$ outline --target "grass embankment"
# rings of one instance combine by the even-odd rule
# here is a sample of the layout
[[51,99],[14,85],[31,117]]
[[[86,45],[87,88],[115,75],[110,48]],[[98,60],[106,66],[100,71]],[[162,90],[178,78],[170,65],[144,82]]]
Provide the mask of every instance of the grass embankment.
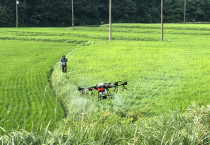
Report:
[[[175,144],[173,145],[182,144],[202,144],[209,145],[208,127],[206,126],[208,117],[209,109],[200,108],[196,105],[192,105],[191,108],[190,114],[184,115],[179,112],[170,112],[170,114],[151,117],[146,119],[144,118],[140,118],[134,122],[130,119],[122,118],[115,114],[108,113],[105,115],[100,115],[96,118],[93,113],[84,111],[81,115],[68,119],[63,120],[63,123],[59,125],[61,127],[53,132],[46,130],[44,134],[38,135],[35,133],[30,133],[23,130],[21,131],[15,131],[1,137],[1,141],[5,143],[24,144],[59,144],[64,145],[73,144],[145,144],[143,145],[152,144]],[[91,119],[95,118],[94,120]]]
[[[86,47],[81,47],[75,50],[68,55],[69,61],[69,70],[67,74],[62,74],[60,68],[59,64],[56,65],[52,76],[54,88],[65,107],[65,111],[68,112],[67,118],[61,122],[60,127],[53,132],[46,132],[44,135],[38,136],[36,134],[24,132],[16,132],[9,134],[11,137],[6,136],[1,139],[5,142],[12,142],[11,138],[16,136],[18,142],[36,143],[81,144],[126,144],[130,143],[139,144],[178,144],[182,143],[187,144],[208,144],[209,122],[209,109],[200,109],[196,105],[192,105],[192,114],[187,113],[186,109],[190,107],[191,102],[195,101],[198,105],[207,105],[210,101],[210,87],[209,66],[210,62],[209,55],[209,33],[210,25],[205,25],[166,24],[165,29],[165,42],[159,42],[160,32],[160,26],[156,24],[114,24],[113,31],[113,37],[115,41],[111,43],[104,42],[108,37],[108,27],[79,27],[74,30],[63,28],[2,29],[0,39],[15,39],[29,41],[52,41],[73,43],[89,41],[88,43],[93,45]],[[128,87],[129,91],[120,92],[114,95],[114,100],[104,100],[96,103],[97,97],[80,97],[77,87],[82,86],[86,87],[94,85],[101,82],[111,82],[119,80],[130,80]],[[174,113],[170,111],[180,110]]]

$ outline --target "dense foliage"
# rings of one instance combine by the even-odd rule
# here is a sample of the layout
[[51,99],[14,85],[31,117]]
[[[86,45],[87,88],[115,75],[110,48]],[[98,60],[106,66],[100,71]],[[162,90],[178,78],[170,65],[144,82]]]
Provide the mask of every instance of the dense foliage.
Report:
[[163,115],[153,118],[141,119],[135,122],[132,121],[132,118],[128,118],[122,119],[114,114],[101,114],[101,117],[95,121],[95,118],[91,115],[84,119],[84,114],[81,114],[78,121],[66,119],[61,122],[59,128],[51,133],[47,127],[44,134],[29,132],[24,130],[18,131],[14,131],[10,133],[6,132],[3,128],[0,127],[6,134],[0,137],[0,143],[3,144],[35,144],[33,145],[46,144],[66,145],[73,144],[110,144],[114,145],[123,144],[144,145],[151,144],[166,144],[175,145],[179,144],[194,145],[208,145],[210,140],[209,131],[209,107],[200,107],[196,104],[192,104],[191,108],[187,114],[180,114],[180,112],[172,112],[167,115]]
[[[19,21],[20,26],[67,26],[71,25],[71,0],[52,0],[54,1],[46,0],[20,0],[19,9]],[[113,0],[113,21],[116,22],[144,23],[160,22],[160,0]],[[74,0],[75,14],[75,21],[76,25],[93,25],[100,24],[102,21],[106,23],[108,22],[108,10],[109,0]],[[186,21],[210,21],[210,0],[187,0]],[[164,0],[164,8],[165,22],[183,22],[184,0]],[[0,26],[15,26],[15,1],[7,0],[0,0]]]

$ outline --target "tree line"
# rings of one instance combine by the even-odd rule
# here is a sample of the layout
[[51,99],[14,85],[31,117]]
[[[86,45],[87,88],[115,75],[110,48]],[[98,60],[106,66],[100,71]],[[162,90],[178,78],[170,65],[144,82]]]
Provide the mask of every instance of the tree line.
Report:
[[[72,13],[71,0],[19,0],[20,2],[18,6],[19,12],[19,26],[71,26],[71,17]],[[112,0],[112,19],[113,23],[160,23],[160,14],[161,0]],[[109,0],[74,0],[74,7],[75,25],[98,25],[103,21],[106,25],[109,20]],[[210,21],[210,0],[187,0],[186,13],[186,21],[196,21],[203,22]],[[169,23],[183,22],[184,18],[184,0],[164,0],[164,22]],[[0,0],[0,27],[9,26],[15,26],[16,8],[16,0]]]

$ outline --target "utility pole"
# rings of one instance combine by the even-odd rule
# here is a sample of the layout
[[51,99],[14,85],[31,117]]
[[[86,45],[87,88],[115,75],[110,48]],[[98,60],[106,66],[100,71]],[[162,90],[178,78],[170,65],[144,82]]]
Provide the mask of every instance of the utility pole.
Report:
[[109,0],[109,42],[113,41],[112,40],[112,13],[111,15],[112,10],[111,12],[112,6],[112,0]]
[[186,21],[186,0],[184,0],[184,24]]
[[161,0],[161,41],[164,41],[164,37],[163,28],[163,0]]
[[16,0],[16,26],[17,28],[19,24],[18,19],[18,8],[19,2],[20,1]]
[[74,1],[72,0],[72,28],[74,31]]

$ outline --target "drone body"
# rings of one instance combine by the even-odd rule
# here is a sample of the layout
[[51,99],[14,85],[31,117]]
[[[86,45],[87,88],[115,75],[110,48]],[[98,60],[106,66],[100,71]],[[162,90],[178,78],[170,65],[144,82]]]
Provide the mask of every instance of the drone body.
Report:
[[[85,95],[86,94],[86,90],[90,91],[92,96],[93,95],[94,95],[93,91],[97,91],[98,93],[98,101],[100,101],[100,100],[109,98],[111,99],[113,98],[110,92],[110,89],[113,88],[114,88],[114,92],[118,92],[118,88],[119,86],[123,86],[123,89],[122,90],[128,89],[125,87],[128,83],[128,81],[125,82],[119,81],[116,82],[112,83],[100,83],[97,85],[92,87],[84,88],[78,87],[78,92],[79,90],[81,94],[80,93],[80,97],[82,95]],[[123,82],[120,84],[118,83]]]

